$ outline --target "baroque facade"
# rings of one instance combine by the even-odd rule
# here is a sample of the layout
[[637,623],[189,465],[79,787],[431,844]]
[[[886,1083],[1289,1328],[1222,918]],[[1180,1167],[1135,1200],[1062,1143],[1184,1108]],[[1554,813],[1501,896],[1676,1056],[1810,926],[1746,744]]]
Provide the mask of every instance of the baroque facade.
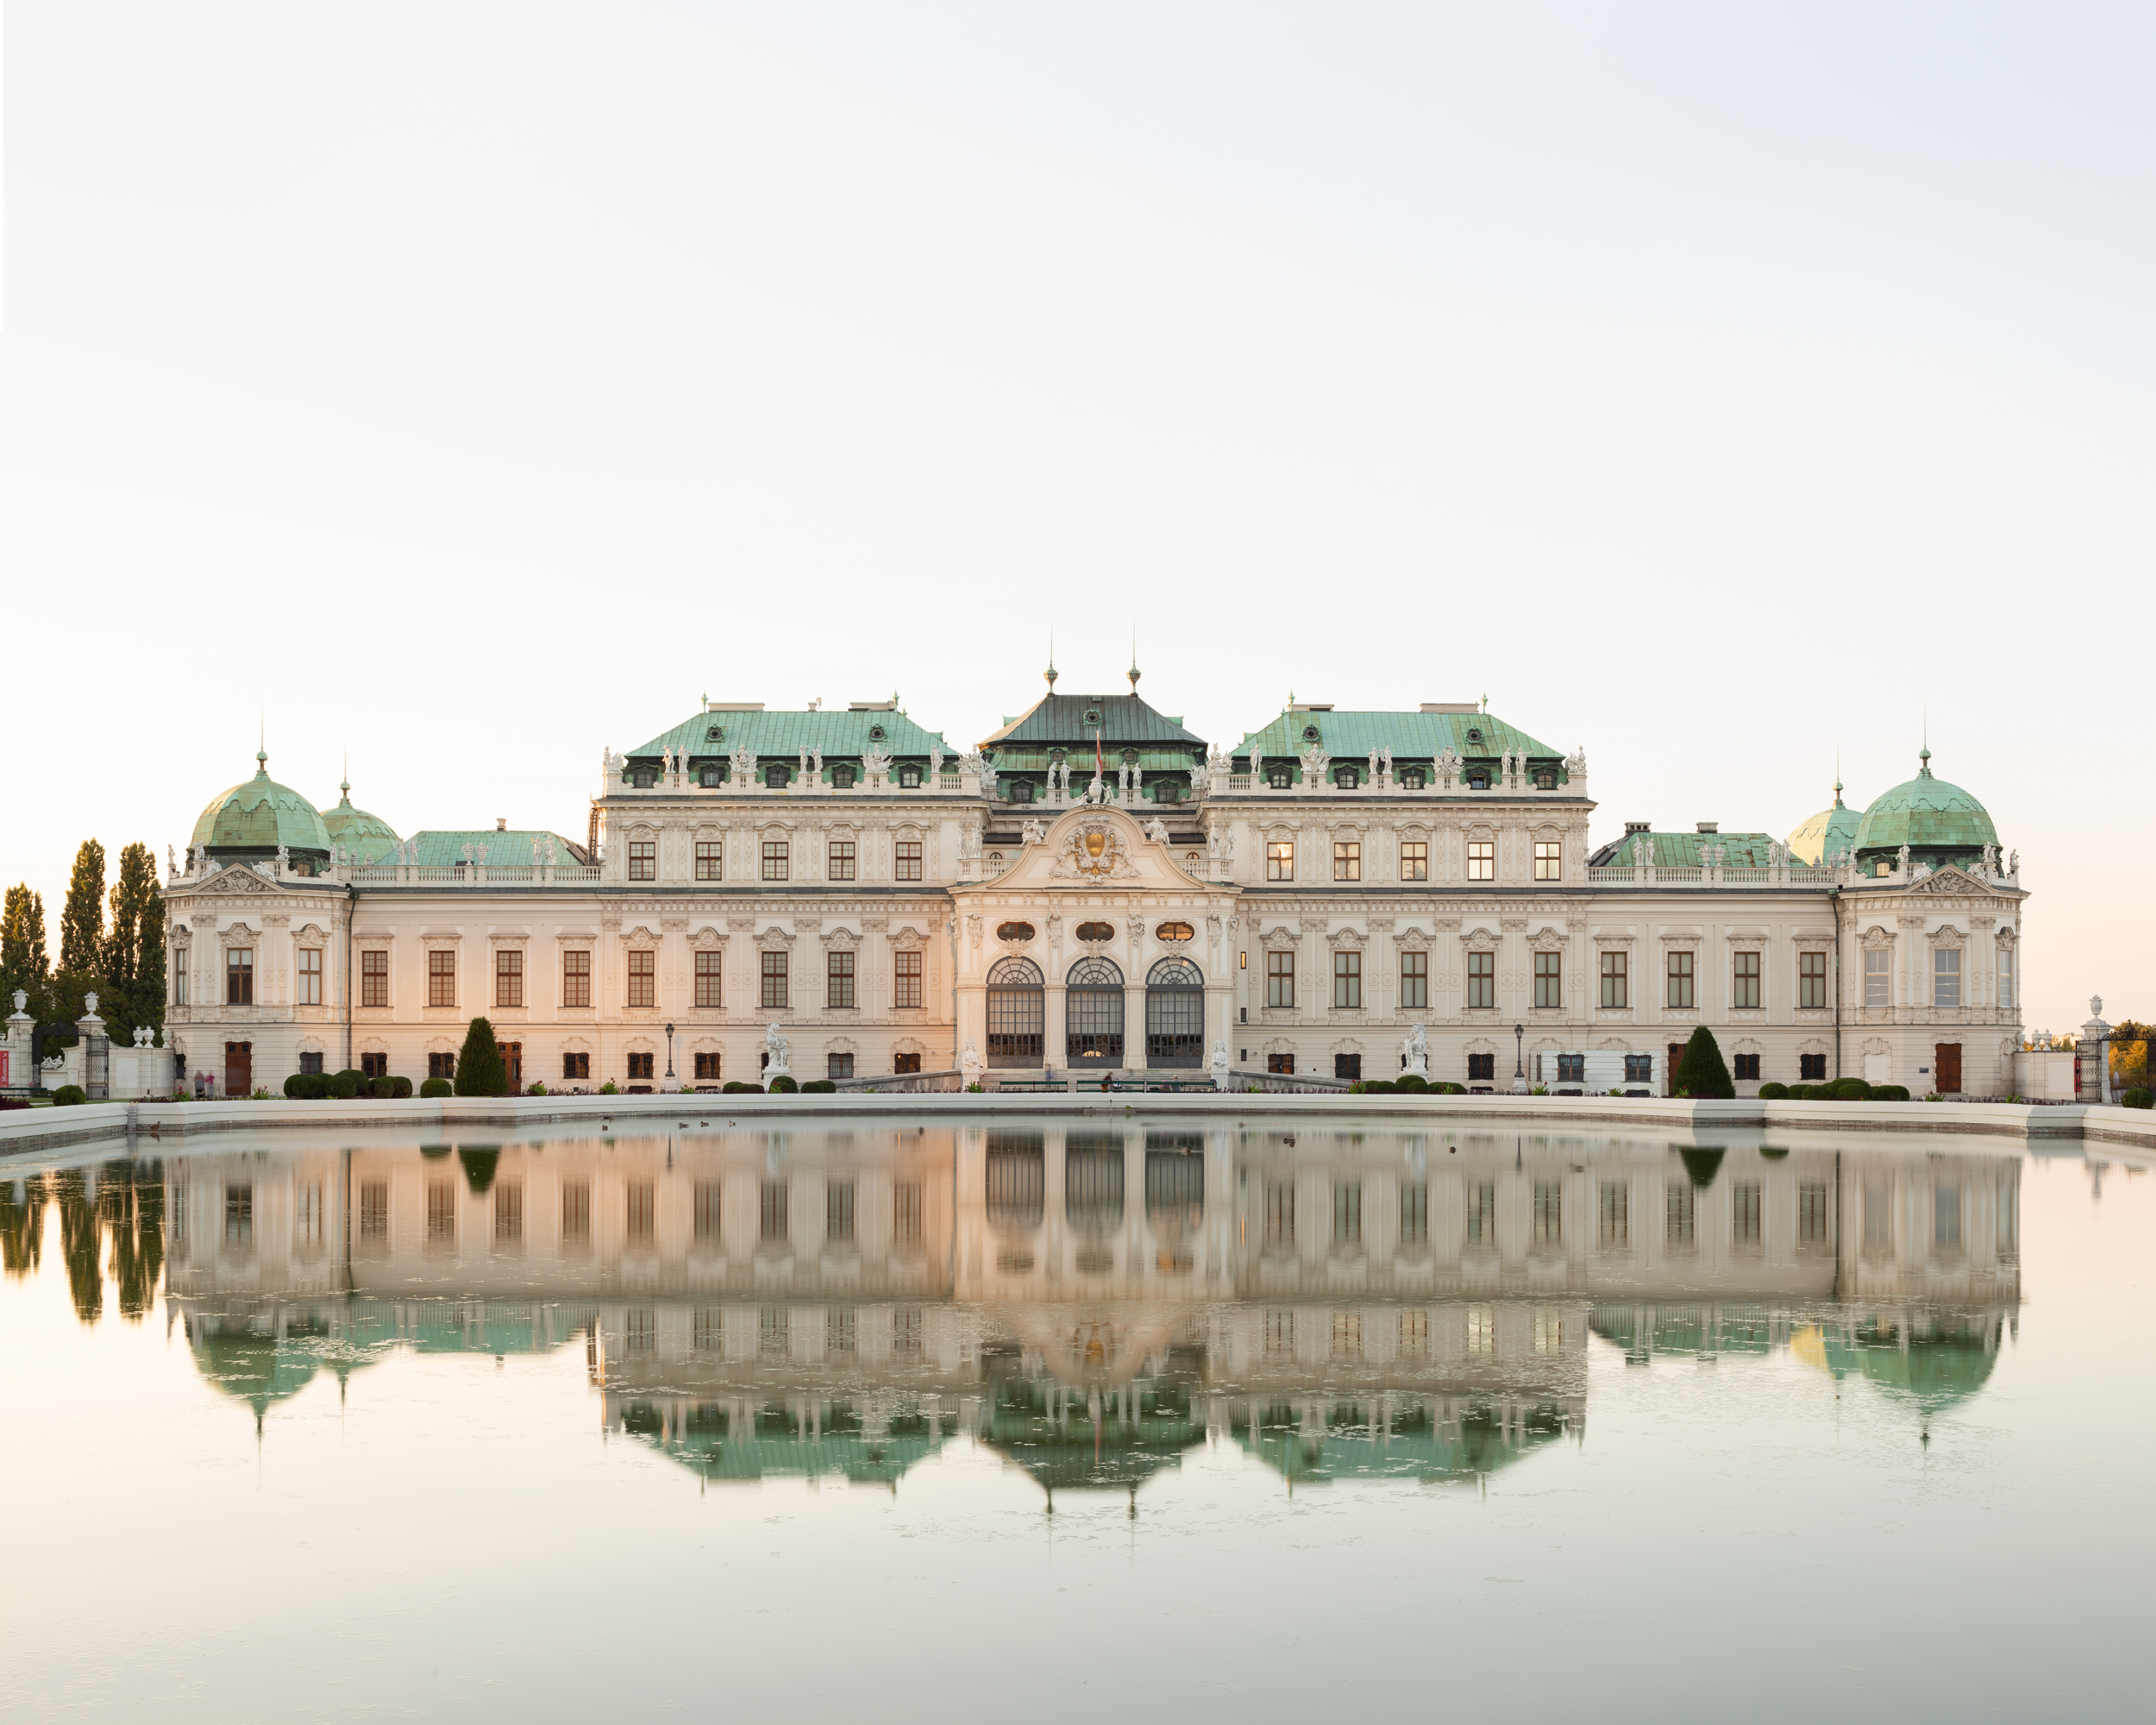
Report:
[[1048,696],[962,754],[887,701],[790,712],[716,701],[636,750],[606,752],[581,839],[505,825],[405,837],[344,799],[325,812],[259,772],[210,802],[167,885],[171,1038],[187,1081],[222,1094],[311,1070],[448,1076],[471,1017],[488,1017],[522,1086],[672,1089],[763,1079],[773,1055],[798,1080],[955,1072],[993,1084],[1148,1074],[1153,1082],[1390,1078],[1407,1068],[1474,1088],[1666,1092],[1676,1052],[1700,1024],[1714,1031],[1739,1090],[1850,1076],[1947,1094],[2003,1096],[2014,1088],[2023,888],[1980,803],[1929,769],[1857,810],[1836,800],[1787,837],[1637,824],[1597,847],[1584,752],[1561,753],[1470,703],[1369,712],[1300,702],[1223,748],[1127,692]]

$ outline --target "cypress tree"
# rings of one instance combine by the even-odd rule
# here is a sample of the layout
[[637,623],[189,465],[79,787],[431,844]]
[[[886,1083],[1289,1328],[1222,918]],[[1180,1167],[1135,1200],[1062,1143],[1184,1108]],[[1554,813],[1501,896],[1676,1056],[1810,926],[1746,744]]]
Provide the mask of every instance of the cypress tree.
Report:
[[18,988],[39,994],[47,970],[41,901],[24,882],[6,889],[3,914],[0,914],[0,989],[6,991],[6,1010],[12,1011],[11,992]]
[[1674,1088],[1677,1095],[1695,1099],[1733,1099],[1734,1087],[1713,1032],[1704,1025],[1696,1027],[1687,1043],[1680,1060]]
[[105,888],[105,852],[101,844],[93,838],[84,840],[77,854],[63,909],[60,969],[86,975],[97,974],[102,958]]
[[116,1038],[130,1038],[138,1024],[162,1025],[164,951],[161,897],[154,860],[146,844],[128,844],[121,854],[119,877],[110,892],[111,926],[104,943],[101,972],[110,998],[110,1007],[101,999],[101,1011]]
[[489,1020],[478,1016],[471,1021],[465,1043],[458,1057],[454,1086],[456,1095],[498,1096],[505,1094],[507,1084],[505,1066]]

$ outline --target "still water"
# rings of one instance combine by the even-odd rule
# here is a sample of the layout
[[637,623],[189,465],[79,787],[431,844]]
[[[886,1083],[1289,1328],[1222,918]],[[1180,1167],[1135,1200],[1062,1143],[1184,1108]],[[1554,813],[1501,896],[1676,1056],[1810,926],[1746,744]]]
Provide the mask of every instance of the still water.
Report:
[[562,1717],[623,1709],[799,1716],[1270,1718],[1313,1708],[1614,1717],[2145,1717],[2155,1513],[2140,1446],[2156,1403],[2148,1325],[2156,1182],[2128,1161],[1996,1138],[1415,1133],[1312,1121],[1207,1130],[1107,1115],[1021,1131],[956,1124],[786,1132],[708,1118],[669,1131],[480,1143],[306,1143],[257,1132],[0,1171],[0,1349],[4,1349],[2,1710],[10,1718]]

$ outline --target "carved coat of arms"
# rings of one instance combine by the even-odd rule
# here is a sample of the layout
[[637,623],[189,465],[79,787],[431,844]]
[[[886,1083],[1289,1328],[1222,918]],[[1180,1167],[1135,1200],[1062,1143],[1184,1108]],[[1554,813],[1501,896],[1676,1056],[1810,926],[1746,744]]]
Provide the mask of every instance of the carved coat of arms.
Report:
[[1105,819],[1090,819],[1080,822],[1068,836],[1050,872],[1052,878],[1092,882],[1134,879],[1138,877],[1114,825]]

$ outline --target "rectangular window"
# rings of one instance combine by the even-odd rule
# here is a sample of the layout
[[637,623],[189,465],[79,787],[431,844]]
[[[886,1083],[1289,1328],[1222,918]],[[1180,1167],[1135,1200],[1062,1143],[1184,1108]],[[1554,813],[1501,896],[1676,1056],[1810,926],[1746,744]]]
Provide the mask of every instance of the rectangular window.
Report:
[[832,1242],[851,1244],[855,1236],[855,1182],[833,1180],[826,1184],[826,1238]]
[[1540,1010],[1562,1008],[1562,952],[1539,952],[1534,955],[1533,971],[1533,1006]]
[[1623,1250],[1629,1246],[1629,1186],[1622,1181],[1605,1181],[1600,1183],[1598,1221],[1598,1244],[1603,1250]]
[[1469,1008],[1495,1008],[1495,954],[1489,952],[1470,952],[1467,954],[1466,1005]]
[[1690,1247],[1695,1241],[1695,1189],[1689,1179],[1668,1182],[1665,1197],[1665,1243],[1670,1246]]
[[587,1182],[565,1183],[561,1189],[561,1238],[566,1245],[579,1245],[588,1242],[590,1236],[590,1187]]
[[1559,1052],[1555,1057],[1557,1081],[1560,1082],[1583,1082],[1585,1078],[1584,1065],[1586,1056],[1583,1053]]
[[1282,1076],[1292,1076],[1294,1071],[1294,1057],[1292,1054],[1269,1053],[1266,1057],[1268,1074]]
[[253,950],[242,948],[229,950],[227,955],[227,1005],[251,1005],[253,1001]]
[[716,841],[697,841],[694,849],[695,879],[700,881],[717,881],[724,879],[724,856],[723,843]]
[[855,841],[834,841],[829,844],[828,878],[834,881],[854,881],[856,878],[856,848]]
[[1757,952],[1739,952],[1733,955],[1733,988],[1732,1007],[1737,1008],[1758,1008],[1761,1003],[1761,955]]
[[1493,1052],[1469,1053],[1467,1057],[1468,1076],[1470,1082],[1495,1081],[1495,1056]]
[[1426,1010],[1428,1004],[1428,955],[1423,952],[1408,951],[1401,953],[1400,1004],[1403,1010]]
[[720,1009],[723,1006],[723,952],[699,951],[694,955],[694,1003],[697,1007],[705,1009]]
[[1533,845],[1534,880],[1547,881],[1562,880],[1562,844],[1556,841],[1534,841]]
[[826,1077],[832,1080],[852,1079],[855,1076],[855,1055],[851,1052],[829,1052],[827,1056],[827,1066]]
[[322,952],[320,949],[301,948],[297,950],[296,1004],[318,1006],[322,1003]]
[[428,952],[429,988],[428,1002],[429,1007],[454,1007],[456,1004],[455,977],[455,955],[454,951],[438,950]]
[[921,1070],[921,1055],[918,1051],[894,1052],[893,1070],[895,1075],[918,1074]]
[[1864,954],[1865,1007],[1873,1008],[1883,1008],[1891,1006],[1890,950],[1883,948],[1866,950]]
[[521,1245],[523,1238],[523,1189],[521,1181],[500,1181],[493,1187],[494,1237],[497,1243],[506,1245]]
[[631,1052],[627,1056],[628,1070],[627,1076],[633,1080],[650,1080],[654,1076],[654,1054],[649,1051]]
[[1361,956],[1359,952],[1344,951],[1334,954],[1334,1008],[1359,1008],[1361,1005]]
[[1651,1056],[1648,1054],[1627,1053],[1624,1057],[1624,1074],[1626,1083],[1651,1083],[1652,1079]]
[[1736,1182],[1732,1190],[1733,1245],[1739,1248],[1757,1248],[1762,1243],[1762,1187],[1758,1182]]
[[1800,1082],[1823,1081],[1827,1076],[1827,1056],[1824,1052],[1800,1054]]
[[389,1200],[388,1183],[385,1181],[362,1182],[360,1196],[360,1232],[361,1240],[373,1243],[387,1241],[389,1230]]
[[923,845],[918,840],[902,840],[896,843],[894,852],[894,879],[902,881],[920,881],[923,878]]
[[1760,1076],[1760,1054],[1755,1053],[1737,1053],[1733,1056],[1733,1077],[1738,1080],[1757,1081]]
[[855,1007],[856,955],[850,951],[833,950],[827,955],[827,987],[826,1007],[834,1009],[851,1009]]
[[2002,1008],[2011,1008],[2015,1005],[2014,970],[2015,950],[2009,945],[1997,948],[1997,1006]]
[[628,846],[628,879],[633,881],[649,881],[655,880],[655,840],[631,840]]
[[1563,1244],[1562,1186],[1553,1182],[1535,1182],[1532,1187],[1532,1240],[1535,1245],[1557,1246]]
[[588,1007],[592,1005],[591,987],[591,954],[587,951],[567,951],[563,954],[563,975],[562,1004],[565,1007]]
[[1335,1079],[1352,1082],[1360,1081],[1363,1076],[1361,1066],[1361,1055],[1357,1053],[1336,1053],[1333,1057]]
[[1628,1007],[1628,954],[1623,951],[1606,951],[1600,955],[1600,1006],[1604,1008],[1625,1008]]
[[1823,1245],[1828,1241],[1828,1190],[1824,1182],[1808,1182],[1801,1184],[1798,1192],[1798,1242],[1800,1245]]
[[1427,1242],[1427,1186],[1421,1182],[1402,1185],[1401,1195],[1401,1218],[1400,1241],[1402,1245],[1420,1245]]
[[786,1009],[788,1005],[787,955],[784,952],[766,951],[761,956],[761,1006],[765,1008]]
[[1495,879],[1495,841],[1474,840],[1467,844],[1467,879],[1470,881],[1491,881]]
[[637,950],[628,952],[627,1005],[632,1007],[649,1007],[655,1004],[655,952],[649,950]]
[[1269,841],[1266,845],[1266,879],[1274,881],[1292,881],[1294,877],[1294,848],[1292,841]]
[[693,1192],[693,1230],[695,1238],[701,1239],[714,1239],[719,1237],[723,1214],[721,1182],[713,1180],[695,1182]]
[[389,954],[385,950],[367,950],[361,953],[361,1002],[362,1007],[382,1007],[388,1005],[388,968]]
[[523,1004],[523,953],[517,950],[502,950],[496,952],[495,1005],[498,1007],[522,1007]]
[[1799,1006],[1800,1009],[1822,1009],[1828,1007],[1827,965],[1828,955],[1823,951],[1805,951],[1798,954]]
[[896,1184],[893,1189],[893,1242],[894,1249],[917,1249],[922,1245],[924,1238],[924,1189],[918,1182]]
[[1359,881],[1361,877],[1361,846],[1359,841],[1336,841],[1333,847],[1334,872],[1333,877],[1336,881]]
[[174,1005],[184,1007],[189,1003],[188,949],[182,948],[172,953],[173,984],[172,1000]]
[[360,1070],[362,1076],[370,1079],[388,1076],[387,1056],[385,1052],[369,1052],[360,1055]]
[[1476,1182],[1468,1189],[1466,1219],[1466,1243],[1471,1246],[1490,1246],[1495,1245],[1495,1182]]
[[1401,878],[1402,881],[1423,881],[1428,879],[1428,846],[1426,842],[1402,842],[1401,848]]
[[899,1008],[918,1008],[924,1005],[923,969],[923,954],[918,950],[901,950],[893,954],[893,1007]]
[[789,879],[789,845],[786,840],[765,840],[761,845],[761,879],[768,881],[784,881]]
[[1266,954],[1267,968],[1267,1005],[1269,1008],[1292,1008],[1294,1004],[1294,954],[1291,951],[1269,951]]
[[788,1238],[788,1187],[784,1181],[766,1181],[761,1183],[760,1195],[759,1239],[767,1243],[784,1243]]
[[1938,1008],[1958,1008],[1961,1003],[1961,951],[1957,949],[1940,949],[1934,953],[1934,1007]]
[[696,1081],[716,1082],[721,1081],[723,1058],[720,1052],[714,1051],[704,1051],[694,1053],[693,1074]]
[[1688,951],[1674,951],[1667,954],[1667,1006],[1673,1008],[1689,1009],[1695,1007],[1695,955]]
[[588,1051],[565,1051],[562,1059],[562,1075],[565,1080],[588,1080],[590,1074]]

